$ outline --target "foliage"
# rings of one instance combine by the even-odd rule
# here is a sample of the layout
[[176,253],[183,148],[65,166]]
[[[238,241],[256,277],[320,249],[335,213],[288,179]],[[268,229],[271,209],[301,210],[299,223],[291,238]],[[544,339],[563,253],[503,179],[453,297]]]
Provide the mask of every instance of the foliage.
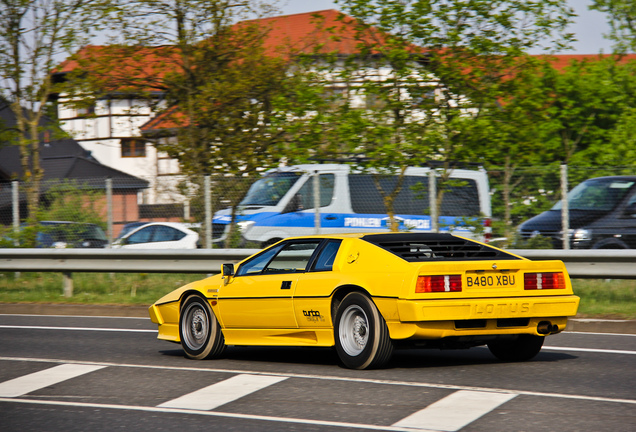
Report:
[[594,0],[590,8],[603,12],[608,13],[608,21],[611,28],[611,32],[607,37],[616,42],[615,49],[618,52],[636,52],[636,3],[632,0]]
[[[381,175],[392,174],[403,176],[407,166],[424,164],[431,160],[441,162],[438,169],[440,179],[436,204],[440,208],[447,183],[457,160],[474,162],[481,159],[481,147],[475,139],[470,140],[482,115],[497,106],[515,84],[514,76],[525,68],[529,58],[523,54],[547,38],[554,39],[556,47],[565,46],[571,38],[563,30],[573,14],[563,1],[428,1],[356,0],[343,3],[343,10],[356,20],[351,21],[343,15],[342,22],[355,28],[356,54],[344,60],[337,56],[327,63],[323,74],[326,80],[337,81],[339,98],[316,108],[318,115],[307,121],[314,126],[317,149],[329,149],[325,153],[333,155],[334,150],[348,154],[363,154],[365,158],[355,160],[358,167]],[[389,216],[393,222],[392,204],[402,184],[398,181],[394,190],[381,190]],[[335,135],[339,138],[337,146],[324,143]],[[319,128],[324,124],[330,125],[331,129]]]
[[[105,230],[107,225],[104,220],[105,206],[104,193],[95,190],[82,183],[70,181],[65,181],[50,188],[42,198],[42,204],[38,211],[36,221],[61,221],[96,224]],[[0,247],[14,247],[18,245],[25,247],[37,246],[36,241],[38,234],[51,234],[55,236],[62,236],[67,239],[67,246],[73,244],[83,233],[84,228],[69,224],[68,226],[60,225],[53,227],[38,225],[37,223],[28,225],[23,224],[17,233],[12,227],[0,227]]]
[[39,143],[44,126],[43,117],[47,112],[47,104],[51,97],[57,90],[50,73],[56,63],[56,56],[63,53],[68,53],[86,42],[87,38],[100,28],[111,9],[110,2],[103,0],[1,0],[0,5],[0,47],[0,96],[6,100],[16,118],[15,143],[20,146],[21,165],[24,175],[30,186],[27,191],[27,202],[30,219],[34,221],[39,207],[40,184],[43,174],[40,164]]

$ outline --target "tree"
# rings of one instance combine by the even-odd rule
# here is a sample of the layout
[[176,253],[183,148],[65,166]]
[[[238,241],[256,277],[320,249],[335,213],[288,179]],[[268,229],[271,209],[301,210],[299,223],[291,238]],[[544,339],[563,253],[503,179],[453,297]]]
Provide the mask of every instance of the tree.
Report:
[[0,78],[2,82],[0,94],[9,104],[16,118],[15,139],[20,148],[21,163],[27,185],[27,206],[30,219],[35,219],[38,212],[40,193],[40,184],[43,173],[40,163],[39,150],[40,136],[43,131],[43,117],[47,111],[47,103],[56,90],[50,74],[57,62],[57,56],[65,52],[69,53],[85,42],[101,25],[110,10],[109,1],[97,0],[0,0],[0,27],[4,28],[0,35]]
[[[347,61],[335,63],[330,74],[336,74],[347,90],[348,100],[333,111],[333,121],[349,133],[343,136],[350,153],[361,153],[367,156],[362,168],[382,168],[402,177],[407,166],[421,164],[434,160],[442,163],[440,183],[436,205],[440,208],[447,181],[457,158],[461,156],[468,160],[478,160],[480,148],[468,148],[466,136],[483,113],[496,107],[500,99],[505,97],[516,73],[525,67],[525,52],[548,39],[556,49],[565,46],[572,37],[563,32],[573,14],[563,1],[435,1],[353,0],[344,3],[344,11],[355,18],[358,53]],[[387,214],[392,215],[391,202],[401,186],[400,181],[392,191],[384,191]]]
[[605,36],[616,42],[615,49],[618,52],[636,52],[636,3],[632,0],[594,0],[592,5],[589,8],[593,10],[597,10],[608,14],[608,19],[611,29],[611,33]]

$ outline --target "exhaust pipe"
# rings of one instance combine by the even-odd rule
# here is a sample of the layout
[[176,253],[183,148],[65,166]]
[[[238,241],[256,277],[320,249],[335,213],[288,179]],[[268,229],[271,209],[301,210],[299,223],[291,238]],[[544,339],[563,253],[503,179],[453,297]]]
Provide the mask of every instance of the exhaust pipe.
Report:
[[[553,330],[553,325],[548,321],[543,321],[538,324],[537,328],[537,332],[542,335],[546,335],[550,334]],[[554,326],[557,330],[558,332],[558,326]]]

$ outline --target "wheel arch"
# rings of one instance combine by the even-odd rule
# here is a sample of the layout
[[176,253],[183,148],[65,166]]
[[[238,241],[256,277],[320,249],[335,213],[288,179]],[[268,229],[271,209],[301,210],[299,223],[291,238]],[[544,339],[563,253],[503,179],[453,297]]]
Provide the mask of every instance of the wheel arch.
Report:
[[341,302],[346,296],[352,292],[359,292],[367,296],[372,302],[373,299],[369,292],[364,288],[358,285],[354,284],[348,284],[337,287],[332,295],[331,308],[331,317],[332,325],[335,325],[335,320],[336,314],[338,307]]

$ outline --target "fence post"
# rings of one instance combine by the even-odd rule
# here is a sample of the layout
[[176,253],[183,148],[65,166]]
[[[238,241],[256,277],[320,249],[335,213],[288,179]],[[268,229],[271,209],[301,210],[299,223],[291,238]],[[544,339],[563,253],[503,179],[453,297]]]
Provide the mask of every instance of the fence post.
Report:
[[[19,238],[20,220],[19,185],[19,181],[12,181],[12,221],[14,236],[14,245],[19,248]],[[17,279],[21,277],[21,272],[15,272],[13,276]]]
[[114,233],[113,230],[113,206],[112,183],[112,178],[108,177],[106,180],[106,189],[107,211],[107,230],[108,242],[107,247],[110,248],[113,242]]
[[212,228],[213,230],[212,221],[211,187],[210,176],[206,175],[204,178],[204,186],[205,208],[205,230],[204,230],[206,237],[205,242],[205,246],[208,250],[212,248]]
[[63,293],[65,297],[69,298],[73,296],[73,284],[72,273],[68,272],[63,272]]
[[429,171],[429,202],[431,222],[431,232],[436,233],[439,231],[437,209],[436,194],[437,196],[436,179],[436,172],[432,167]]
[[15,234],[14,243],[15,246],[19,246],[18,234],[20,226],[19,191],[19,181],[12,181],[12,216],[13,220],[12,222],[14,234]]
[[318,170],[314,171],[313,180],[314,207],[315,212],[314,217],[315,234],[320,234],[321,229],[320,212],[320,203],[321,201],[320,196],[320,192],[319,175]]
[[562,239],[563,249],[566,250],[570,249],[569,234],[569,218],[568,195],[568,179],[567,164],[563,163],[561,166],[561,185],[562,207],[561,211],[562,225]]

